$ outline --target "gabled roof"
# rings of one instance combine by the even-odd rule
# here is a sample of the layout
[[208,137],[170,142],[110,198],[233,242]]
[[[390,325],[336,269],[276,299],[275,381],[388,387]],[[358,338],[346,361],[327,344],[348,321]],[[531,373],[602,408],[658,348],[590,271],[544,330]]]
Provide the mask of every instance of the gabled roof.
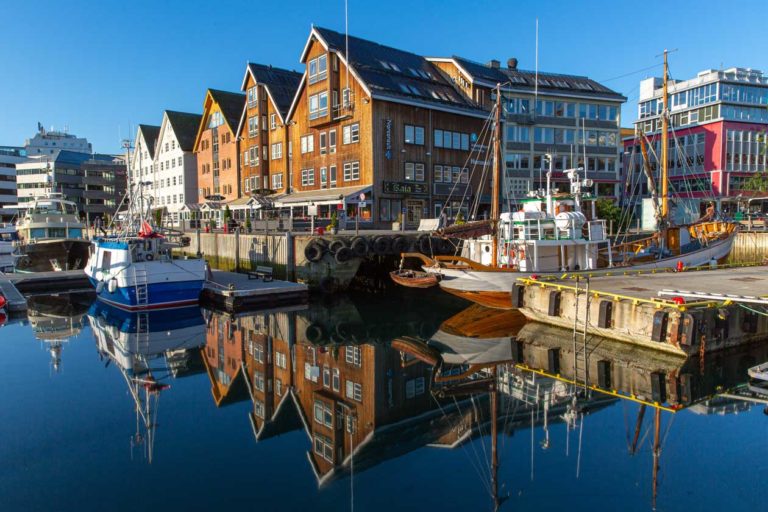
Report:
[[313,27],[301,57],[301,62],[306,62],[311,41],[316,40],[331,52],[336,53],[343,62],[348,64],[350,72],[373,98],[411,104],[483,117],[487,117],[487,112],[478,109],[472,101],[468,99],[430,62],[422,56],[352,36],[347,37],[349,50],[347,55],[347,40],[344,34],[320,27]]
[[219,107],[226,123],[232,132],[237,136],[238,122],[245,108],[246,98],[245,94],[224,91],[213,89],[208,89],[204,103],[204,111],[201,117],[194,141],[193,146],[193,150],[197,147],[201,135],[207,127],[206,125],[210,114],[209,110],[211,102],[216,103]]
[[[496,68],[458,56],[453,56],[449,58],[428,58],[434,62],[452,62],[457,66],[470,82],[494,88],[500,82],[503,88],[532,90],[536,88],[536,71],[520,70],[516,68],[500,67]],[[560,94],[585,95],[609,97],[618,100],[627,100],[622,95],[585,76],[550,73],[539,71],[538,76],[538,90],[544,93],[551,92]]]
[[261,64],[249,63],[246,72],[241,89],[245,91],[248,75],[250,74],[256,83],[264,86],[277,111],[283,121],[299,86],[302,77],[302,73]]
[[138,124],[138,131],[142,136],[146,145],[151,159],[154,159],[156,144],[159,134],[160,130],[160,126],[148,125],[142,124]]
[[239,119],[245,105],[246,97],[244,94],[212,89],[207,90],[217,104],[218,104],[227,123],[233,132],[236,130]]
[[165,113],[176,137],[178,143],[183,151],[192,151],[194,144],[196,135],[202,118],[202,114],[187,113],[167,110]]

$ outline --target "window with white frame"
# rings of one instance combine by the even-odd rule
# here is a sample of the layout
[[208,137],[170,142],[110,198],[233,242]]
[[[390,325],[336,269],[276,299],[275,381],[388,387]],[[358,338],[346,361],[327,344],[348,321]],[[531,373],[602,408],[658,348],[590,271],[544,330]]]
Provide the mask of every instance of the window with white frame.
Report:
[[424,182],[424,163],[405,162],[405,181],[415,181]]
[[283,175],[282,173],[272,174],[272,189],[275,190],[283,188]]
[[277,114],[273,113],[271,114],[270,115],[270,128],[274,130],[275,129],[277,128],[277,120],[276,115]]
[[334,463],[334,451],[333,444],[330,438],[327,437],[320,434],[314,434],[314,450],[315,454],[324,459],[332,464]]
[[346,383],[346,397],[353,400],[360,402],[362,401],[362,388],[361,384],[346,379],[345,385]]
[[319,93],[309,96],[309,119],[311,120],[326,116],[328,113],[328,91],[324,91]]
[[300,137],[301,151],[302,154],[314,152],[314,134],[310,134]]
[[275,355],[275,362],[276,366],[282,369],[287,369],[287,358],[285,353],[281,352],[276,352]]
[[362,363],[361,358],[361,351],[360,347],[352,345],[345,346],[345,359],[346,363],[358,367],[360,367]]
[[328,136],[329,152],[331,153],[335,153],[337,143],[336,130],[334,129],[335,130],[331,130],[328,132]]
[[319,135],[319,142],[320,154],[323,155],[327,153],[327,133],[322,131]]
[[321,167],[320,170],[320,180],[321,188],[327,188],[328,180],[327,172],[327,168],[325,167]]
[[248,118],[248,137],[251,138],[258,136],[258,116],[253,116]]
[[258,164],[259,157],[258,146],[253,146],[249,148],[248,153],[248,159],[250,163],[251,166],[259,165]]
[[312,84],[324,79],[327,77],[327,55],[323,54],[316,58],[309,61],[308,66],[309,74],[308,72],[309,83]]
[[360,176],[359,172],[360,170],[360,166],[359,161],[350,162],[344,163],[343,169],[344,173],[344,181],[352,181],[359,180]]
[[247,89],[247,97],[248,107],[250,108],[254,107],[257,103],[258,99],[257,90],[257,86],[253,86]]
[[334,368],[332,371],[332,390],[338,392],[340,389],[340,373],[339,369]]
[[343,144],[355,143],[359,142],[359,123],[352,123],[354,124],[347,125],[342,128],[342,140]]
[[337,184],[337,166],[332,164],[329,168],[329,174],[330,188],[335,188]]
[[320,400],[314,400],[314,421],[319,424],[325,426],[329,428],[333,428],[333,412],[330,404],[328,404]]
[[315,182],[315,177],[314,168],[308,169],[301,169],[301,186],[313,186]]
[[271,159],[273,160],[277,160],[282,158],[282,143],[280,142],[278,143],[273,143],[271,146]]

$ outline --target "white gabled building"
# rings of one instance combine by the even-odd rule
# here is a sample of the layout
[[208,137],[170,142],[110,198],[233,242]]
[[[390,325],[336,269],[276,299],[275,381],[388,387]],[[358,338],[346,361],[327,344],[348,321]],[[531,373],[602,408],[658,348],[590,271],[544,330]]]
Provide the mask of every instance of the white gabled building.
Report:
[[201,115],[174,111],[165,111],[159,130],[154,158],[154,173],[150,179],[156,207],[163,208],[167,223],[175,225],[179,222],[179,212],[186,203],[197,203],[197,162],[193,148],[195,139],[201,119]]
[[135,148],[130,158],[129,173],[129,181],[130,187],[141,181],[152,181],[154,171],[153,167],[157,140],[160,130],[159,126],[139,124],[135,141]]

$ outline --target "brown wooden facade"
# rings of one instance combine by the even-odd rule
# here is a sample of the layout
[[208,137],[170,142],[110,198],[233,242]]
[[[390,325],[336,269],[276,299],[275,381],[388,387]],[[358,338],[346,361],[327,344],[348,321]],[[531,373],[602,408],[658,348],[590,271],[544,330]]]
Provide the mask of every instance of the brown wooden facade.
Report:
[[[194,151],[197,159],[198,196],[200,202],[204,202],[206,197],[223,196],[223,201],[230,201],[236,199],[240,196],[239,180],[239,144],[237,134],[237,118],[233,119],[227,108],[221,105],[217,97],[221,92],[214,93],[208,89],[205,98],[201,123],[195,142]],[[234,93],[222,93],[230,96]]]
[[[342,54],[327,49],[320,40],[311,36],[302,62],[306,64],[325,56],[328,70],[322,78],[310,81],[307,70],[289,115],[293,150],[291,186],[294,193],[335,188],[359,187],[366,195],[366,207],[361,209],[361,220],[383,228],[400,219],[400,212],[405,211],[404,221],[408,227],[417,227],[421,218],[437,217],[453,189],[453,201],[460,201],[465,188],[470,187],[470,197],[480,192],[479,172],[471,172],[474,165],[470,160],[471,142],[463,150],[443,149],[434,145],[435,129],[464,135],[470,141],[477,139],[486,121],[477,111],[469,115],[447,108],[439,109],[411,103],[377,99],[352,69],[348,70]],[[310,111],[310,97],[327,93],[328,110],[320,115]],[[406,126],[418,128],[423,139],[419,144],[406,142]],[[345,200],[348,219],[357,214],[357,193]],[[455,168],[458,185],[443,179],[444,166],[450,167],[452,179]],[[313,151],[301,151],[307,147],[301,138],[311,137]],[[345,138],[345,131],[355,126],[355,139]],[[346,87],[350,90],[348,103],[344,101]]]

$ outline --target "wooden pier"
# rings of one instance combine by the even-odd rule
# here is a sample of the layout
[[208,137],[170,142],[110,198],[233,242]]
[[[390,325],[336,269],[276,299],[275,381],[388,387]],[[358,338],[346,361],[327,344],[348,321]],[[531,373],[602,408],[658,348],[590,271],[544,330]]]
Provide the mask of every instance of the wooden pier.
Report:
[[277,280],[266,281],[262,279],[249,279],[248,274],[213,270],[202,291],[201,299],[210,301],[216,305],[222,306],[231,311],[249,307],[273,307],[292,304],[302,304],[308,302],[308,287],[303,284]]
[[[768,339],[768,314],[756,309],[762,306],[740,302],[746,296],[768,304],[768,267],[753,266],[677,272],[631,272],[606,274],[589,278],[583,276],[551,280],[520,279],[513,287],[513,304],[529,319],[582,333],[594,335],[682,355],[702,353]],[[670,291],[689,290],[706,292],[710,298],[689,300]]]

